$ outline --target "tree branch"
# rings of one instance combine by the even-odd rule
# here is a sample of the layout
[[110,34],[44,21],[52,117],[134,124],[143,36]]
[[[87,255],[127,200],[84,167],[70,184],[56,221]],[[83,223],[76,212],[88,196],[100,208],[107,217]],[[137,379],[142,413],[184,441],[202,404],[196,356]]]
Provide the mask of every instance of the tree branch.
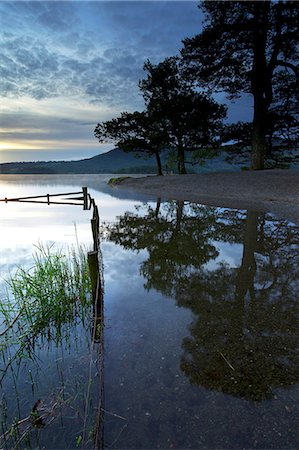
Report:
[[288,68],[292,70],[296,76],[297,78],[299,75],[298,66],[289,62],[281,60],[277,60],[275,65],[278,66],[280,66]]

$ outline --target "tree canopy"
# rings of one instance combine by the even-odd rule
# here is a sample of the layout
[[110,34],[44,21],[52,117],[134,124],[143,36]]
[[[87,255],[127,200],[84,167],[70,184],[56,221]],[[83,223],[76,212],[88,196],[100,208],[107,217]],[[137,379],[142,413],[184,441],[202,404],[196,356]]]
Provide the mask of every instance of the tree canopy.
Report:
[[167,134],[168,147],[176,153],[179,174],[186,174],[186,152],[189,152],[199,160],[215,155],[215,150],[219,148],[219,139],[222,121],[226,114],[226,107],[219,104],[207,95],[197,92],[183,75],[177,57],[168,58],[154,66],[149,60],[144,64],[144,69],[147,73],[147,77],[140,81],[139,85],[146,103],[147,110],[159,120]]
[[186,152],[190,152],[198,160],[212,155],[219,147],[220,133],[222,126],[222,121],[226,114],[226,107],[219,104],[206,94],[202,94],[194,90],[191,85],[182,75],[177,58],[168,58],[154,66],[149,60],[144,64],[144,69],[147,73],[147,77],[140,81],[139,85],[145,101],[146,111],[130,113],[124,111],[119,118],[97,124],[94,135],[101,142],[116,142],[119,147],[126,151],[144,152],[150,155],[154,154],[157,160],[158,174],[162,174],[160,155],[161,150],[165,149],[174,154],[178,165],[178,173],[185,174]]
[[[123,112],[120,117],[97,125],[94,135],[102,142],[114,142],[125,151],[130,151],[156,156],[158,174],[162,174],[160,155],[161,149],[167,149],[177,163],[177,171],[182,174],[186,173],[186,163],[196,164],[216,155],[221,149],[221,145],[229,135],[238,145],[229,148],[239,151],[244,155],[251,149],[251,169],[263,169],[267,158],[277,163],[285,149],[293,150],[299,142],[297,109],[298,71],[298,18],[297,1],[278,0],[274,1],[203,1],[200,5],[206,16],[203,31],[194,37],[184,39],[180,57],[169,57],[157,64],[148,61],[144,63],[145,78],[138,82],[145,104],[145,111]],[[226,116],[226,107],[217,103],[213,96],[218,92],[225,92],[230,100],[249,93],[253,98],[253,122],[231,124],[224,130],[223,120]]]
[[274,111],[278,112],[280,106],[284,103],[288,108],[288,116],[294,118],[293,103],[285,100],[292,95],[294,87],[298,82],[297,52],[298,40],[298,24],[297,1],[275,1],[245,2],[241,1],[215,2],[205,1],[200,6],[207,15],[203,32],[192,38],[185,39],[182,55],[185,66],[186,76],[213,91],[225,91],[231,99],[245,93],[253,94],[254,104],[251,167],[255,169],[263,169],[266,150],[266,134],[273,121],[270,114]]
[[99,142],[113,142],[117,143],[118,147],[127,152],[140,152],[149,155],[155,155],[157,164],[158,175],[162,175],[162,166],[160,156],[160,152],[167,143],[167,135],[159,121],[146,111],[142,112],[136,111],[132,113],[125,112],[121,114],[121,116],[115,119],[97,124],[94,133]]

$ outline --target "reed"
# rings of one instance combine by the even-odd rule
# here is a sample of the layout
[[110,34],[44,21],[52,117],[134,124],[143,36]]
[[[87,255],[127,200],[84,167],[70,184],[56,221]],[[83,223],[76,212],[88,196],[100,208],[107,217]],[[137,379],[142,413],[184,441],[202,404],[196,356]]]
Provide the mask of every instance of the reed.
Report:
[[64,333],[77,321],[84,322],[87,308],[91,303],[91,286],[87,258],[87,253],[83,248],[62,250],[56,249],[52,246],[45,246],[39,243],[33,255],[33,264],[29,271],[20,266],[14,274],[7,281],[7,300],[0,303],[0,313],[3,321],[0,331],[0,348],[4,348],[11,344],[26,342],[28,348],[28,342],[33,343],[38,338],[45,338],[49,340],[54,340],[57,344]]
[[[7,296],[6,301],[0,303],[0,354],[2,365],[0,369],[0,384],[7,373],[12,377],[18,378],[21,366],[27,362],[38,361],[38,349],[45,344],[66,345],[76,341],[76,331],[81,332],[82,325],[88,339],[94,336],[94,308],[90,273],[86,248],[79,245],[75,248],[63,250],[52,246],[45,246],[39,243],[33,255],[33,264],[29,270],[21,267],[6,281],[7,289]],[[31,449],[30,438],[34,439],[35,433],[40,427],[44,428],[55,420],[59,420],[71,408],[77,408],[76,403],[78,394],[77,390],[74,398],[58,398],[56,389],[48,398],[44,398],[41,406],[34,406],[32,410],[26,417],[22,417],[19,405],[16,416],[8,416],[6,410],[5,396],[0,403],[0,448],[18,448],[25,446]],[[85,431],[90,427],[89,423],[90,415],[86,420],[85,413],[88,409],[85,403],[90,404],[90,386],[93,379],[89,373],[87,393],[83,393],[84,416],[82,420],[82,433],[72,445],[82,446],[81,440],[89,445],[93,435]],[[19,397],[17,381],[15,381],[15,397]],[[35,382],[30,371],[30,379],[33,390]],[[77,409],[78,417],[82,415],[82,410]],[[66,383],[62,374],[62,387]],[[90,350],[92,359],[93,349],[93,342]]]

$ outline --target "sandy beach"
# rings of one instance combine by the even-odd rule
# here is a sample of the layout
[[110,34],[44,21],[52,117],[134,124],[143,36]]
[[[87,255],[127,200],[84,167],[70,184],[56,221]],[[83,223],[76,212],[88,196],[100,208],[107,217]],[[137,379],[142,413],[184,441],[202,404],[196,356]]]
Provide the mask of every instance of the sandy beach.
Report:
[[260,211],[267,212],[272,212],[281,218],[285,218],[299,224],[299,171],[274,169],[262,171],[248,171],[232,173],[220,173],[156,176],[148,176],[140,178],[127,178],[121,181],[115,188],[124,190],[133,191],[140,194],[148,195],[149,200],[159,196],[163,200],[183,200],[196,202],[208,205]]

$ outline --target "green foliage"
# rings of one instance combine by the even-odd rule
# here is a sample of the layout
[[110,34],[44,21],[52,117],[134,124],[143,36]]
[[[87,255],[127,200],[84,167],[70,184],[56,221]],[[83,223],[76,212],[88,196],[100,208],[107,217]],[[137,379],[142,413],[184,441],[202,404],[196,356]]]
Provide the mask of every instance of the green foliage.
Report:
[[109,179],[108,184],[112,186],[114,186],[121,183],[124,180],[130,178],[126,176],[122,176],[124,177],[118,177]]
[[77,252],[73,249],[66,252],[59,250],[55,250],[51,247],[45,247],[40,244],[33,256],[33,266],[29,270],[19,267],[15,274],[7,281],[8,287],[8,298],[0,303],[0,313],[4,320],[1,328],[0,347],[3,351],[13,343],[19,346],[21,356],[23,351],[32,349],[37,338],[51,339],[57,343],[68,334],[69,325],[79,318],[84,321],[85,309],[91,303],[91,289],[86,251],[80,247]]
[[81,443],[82,439],[82,436],[80,435],[76,437],[76,447],[79,447]]

